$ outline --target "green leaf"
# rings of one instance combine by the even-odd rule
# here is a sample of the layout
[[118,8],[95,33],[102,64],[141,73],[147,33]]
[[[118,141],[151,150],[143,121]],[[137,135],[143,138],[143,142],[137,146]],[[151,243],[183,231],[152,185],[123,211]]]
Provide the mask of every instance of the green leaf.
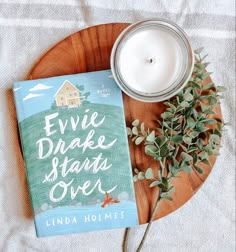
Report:
[[205,66],[205,69],[209,64],[210,66],[210,62],[206,62],[202,64],[206,65]]
[[217,130],[219,129],[214,129],[213,132],[213,134],[215,134],[219,136],[220,137],[222,137],[221,131]]
[[166,177],[162,177],[162,183],[167,189],[168,187],[168,181]]
[[163,192],[167,190],[166,186],[161,183],[160,185],[159,183],[159,188],[161,188]]
[[184,145],[180,144],[181,148],[186,152],[187,152],[187,149]]
[[202,81],[203,80],[210,76],[212,73],[213,72],[205,72],[207,73],[203,73],[201,76]]
[[177,149],[172,145],[168,145],[169,152],[170,151]]
[[203,174],[203,170],[199,167],[200,166],[194,165],[194,167],[197,171],[198,173]]
[[201,63],[196,63],[193,65],[197,68],[201,70],[205,69],[205,65]]
[[145,177],[148,181],[149,180],[154,178],[152,168],[148,168],[145,173]]
[[200,133],[204,132],[208,130],[209,130],[209,128],[202,126],[200,127],[195,128],[195,132],[196,131]]
[[158,150],[157,147],[156,147],[152,145],[146,145],[145,148],[145,152],[147,155],[151,155],[156,154]]
[[135,143],[137,145],[139,145],[145,138],[141,136],[141,137],[136,138]]
[[145,131],[144,122],[142,122],[140,128],[141,131],[143,135],[145,135]]
[[179,116],[178,116],[172,119],[172,122],[175,122],[179,120],[184,116],[181,115]]
[[133,127],[132,129],[132,133],[135,135],[138,135],[138,131],[137,127]]
[[192,156],[185,152],[181,152],[181,156],[182,160],[186,161],[190,161],[194,158]]
[[202,150],[203,146],[203,141],[200,137],[197,141],[197,144],[200,150]]
[[210,119],[207,118],[200,121],[203,123],[208,124],[215,124],[218,122],[214,119]]
[[134,168],[134,171],[137,175],[139,172],[140,171],[136,168]]
[[204,112],[209,109],[209,106],[207,106],[203,103],[201,102],[200,104],[202,112]]
[[201,160],[206,159],[208,159],[208,155],[207,152],[202,152],[200,156],[200,158]]
[[222,92],[226,91],[226,88],[223,86],[217,86],[216,88],[217,92]]
[[206,55],[202,57],[201,61],[204,61],[205,59],[208,55],[207,53]]
[[171,186],[168,191],[168,193],[167,191],[168,195],[170,195],[174,193],[175,191],[175,187],[173,186]]
[[170,107],[174,113],[176,110],[176,108],[172,103],[168,102],[164,102],[165,105]]
[[200,54],[204,48],[205,47],[200,47],[202,48],[199,48],[195,50],[194,51],[195,54]]
[[201,89],[201,88],[200,84],[194,81],[190,81],[193,85],[195,87],[199,89]]
[[139,120],[137,118],[136,120],[132,122],[132,126],[137,127],[139,124]]
[[216,97],[214,96],[210,96],[209,95],[208,100],[209,105],[216,105],[217,103],[218,102]]
[[193,95],[189,93],[185,93],[184,96],[184,100],[188,102],[193,100]]
[[172,130],[172,128],[165,122],[162,123],[165,128]]
[[196,124],[195,120],[191,117],[188,117],[187,120],[187,126],[190,128],[194,128]]
[[197,90],[196,87],[193,91],[193,95],[196,102],[199,98],[200,96],[200,95]]
[[218,101],[217,104],[221,104],[220,99],[224,99],[226,97],[222,95],[218,95],[217,93],[216,97]]
[[133,181],[136,182],[138,181],[138,175],[136,175],[133,177]]
[[191,166],[183,166],[182,170],[183,168],[183,172],[184,171],[188,173],[191,173],[192,171],[192,170]]
[[164,198],[170,201],[174,201],[173,200],[170,196],[163,194],[165,195],[161,195],[161,198]]
[[128,136],[132,136],[132,132],[131,128],[127,127],[126,130],[127,130],[127,134]]
[[146,141],[150,142],[154,142],[155,140],[155,131],[154,130],[146,137]]
[[183,136],[181,135],[174,135],[173,137],[172,135],[171,141],[178,144],[179,142],[180,144],[183,140]]
[[[219,151],[218,151],[214,149],[213,149],[209,151],[209,155],[218,156],[219,155]],[[209,164],[210,166],[212,165],[210,164]]]
[[177,104],[180,104],[179,95],[178,97],[179,93],[176,97]]
[[203,112],[207,115],[213,114],[216,114],[213,110],[209,109]]
[[178,169],[179,167],[179,163],[175,157],[172,157],[173,163],[175,168]]
[[204,124],[199,120],[196,124],[196,126],[197,128],[204,127]]
[[170,164],[169,167],[169,169],[172,175],[175,176],[177,175],[179,171],[178,170],[176,166],[175,168],[175,166]]
[[186,144],[190,145],[192,142],[192,138],[185,135],[183,136],[183,140]]
[[191,147],[189,148],[188,153],[190,153],[198,150],[198,148],[193,146],[194,147]]
[[209,83],[203,86],[202,90],[207,90],[213,87],[214,87],[214,83],[212,82],[210,83]]
[[163,135],[165,135],[165,131],[162,129],[161,128],[157,128],[158,131]]
[[134,136],[132,139],[133,143],[137,137],[138,136]]
[[160,150],[160,155],[161,157],[165,157],[168,156],[169,152],[169,150],[167,146],[163,146]]
[[180,105],[182,108],[186,108],[190,106],[188,102],[184,101],[183,100],[180,104]]
[[199,133],[200,132],[193,131],[189,133],[189,136],[192,138],[194,138],[198,137]]
[[212,140],[217,143],[221,140],[220,139],[219,135],[215,134],[212,134],[211,136],[211,140]]
[[172,119],[173,118],[173,114],[170,112],[165,112],[161,114],[161,118],[166,119]]
[[209,163],[208,159],[202,159],[201,162],[202,162],[210,166],[211,166],[210,161]]
[[196,164],[198,160],[198,156],[197,153],[194,153],[193,156],[193,164],[195,165]]
[[157,136],[155,140],[155,143],[160,147],[161,147],[167,142],[167,138],[164,136]]
[[223,126],[223,124],[221,122],[217,121],[217,128],[220,132],[222,130]]
[[144,172],[139,172],[138,175],[138,180],[142,180],[146,177],[145,176]]
[[150,184],[150,188],[157,186],[162,183],[159,181],[154,181]]
[[199,116],[199,113],[196,111],[197,110],[193,108],[192,111],[193,115],[195,120],[198,120]]

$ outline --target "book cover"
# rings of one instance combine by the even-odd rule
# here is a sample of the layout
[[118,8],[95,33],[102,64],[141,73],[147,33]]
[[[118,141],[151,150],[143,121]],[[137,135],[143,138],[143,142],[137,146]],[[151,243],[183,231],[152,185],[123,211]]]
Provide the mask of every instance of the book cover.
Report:
[[132,226],[139,224],[135,199],[125,122],[122,95],[111,75],[110,70],[94,72],[18,82],[14,84],[14,94],[19,128],[27,176],[28,184],[34,216],[36,231],[38,237],[50,236]]

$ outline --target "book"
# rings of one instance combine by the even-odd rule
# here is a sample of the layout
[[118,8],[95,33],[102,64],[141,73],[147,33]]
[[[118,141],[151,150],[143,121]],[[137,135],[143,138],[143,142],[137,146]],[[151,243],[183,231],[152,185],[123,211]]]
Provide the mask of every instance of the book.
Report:
[[29,191],[34,215],[34,219],[37,236],[41,237],[99,230],[134,226],[138,224],[138,219],[132,175],[125,121],[122,94],[112,77],[110,70],[101,71],[55,77],[35,80],[22,81],[15,83],[13,88],[20,135],[26,171]]

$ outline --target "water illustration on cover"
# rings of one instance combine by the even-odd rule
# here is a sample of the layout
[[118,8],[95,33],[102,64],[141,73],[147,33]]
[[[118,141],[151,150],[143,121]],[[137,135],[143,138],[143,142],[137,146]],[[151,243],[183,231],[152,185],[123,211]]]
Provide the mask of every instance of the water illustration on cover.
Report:
[[120,90],[112,78],[110,70],[18,82],[14,84],[14,94],[21,140],[30,194],[35,217],[36,232],[38,237],[57,235],[131,226],[138,224],[137,206],[136,205],[126,131],[122,95]]

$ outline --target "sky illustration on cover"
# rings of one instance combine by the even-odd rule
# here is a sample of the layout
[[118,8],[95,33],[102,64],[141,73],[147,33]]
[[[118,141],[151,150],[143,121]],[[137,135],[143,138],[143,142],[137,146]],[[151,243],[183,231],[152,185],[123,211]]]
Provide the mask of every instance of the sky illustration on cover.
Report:
[[[24,81],[16,82],[13,89],[14,93],[18,116],[18,120],[21,121],[26,118],[37,113],[50,109],[52,104],[54,101],[55,95],[66,79],[75,86],[83,86],[85,90],[81,93],[91,92],[87,99],[92,103],[108,104],[110,105],[119,106],[123,103],[116,97],[116,93],[119,92],[119,88],[112,77],[110,69],[105,71],[98,71],[94,72],[71,75],[67,75],[55,77],[33,80]],[[23,106],[21,105],[23,100]]]

